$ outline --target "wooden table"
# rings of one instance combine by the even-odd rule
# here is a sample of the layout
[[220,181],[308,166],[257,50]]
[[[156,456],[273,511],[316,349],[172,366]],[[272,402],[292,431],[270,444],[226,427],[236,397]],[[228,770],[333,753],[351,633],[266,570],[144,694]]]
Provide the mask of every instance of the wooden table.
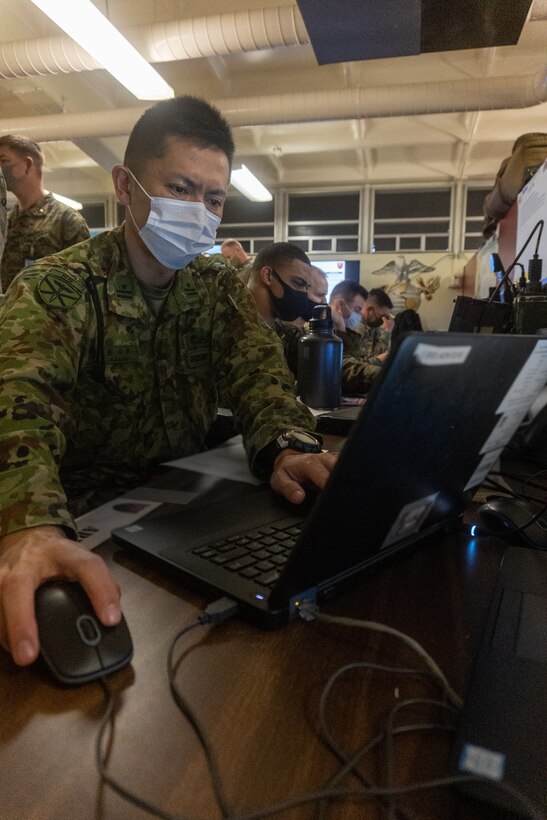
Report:
[[[182,640],[177,682],[206,728],[217,755],[227,794],[238,813],[323,787],[338,769],[338,762],[317,735],[319,697],[330,675],[344,664],[362,661],[419,667],[423,664],[410,650],[389,636],[314,622],[297,621],[276,632],[262,632],[237,618],[215,627],[199,627]],[[134,640],[134,662],[108,680],[121,697],[109,771],[128,788],[169,812],[207,819],[219,817],[202,753],[193,734],[170,697],[166,673],[166,654],[173,635],[192,621],[210,600],[188,589],[180,580],[109,542],[97,548],[123,589],[123,608]],[[29,669],[17,669],[5,652],[0,651],[0,817],[4,820],[124,820],[149,816],[100,784],[94,762],[94,744],[104,707],[104,693],[97,682],[74,688],[60,688],[39,662]],[[458,693],[464,693],[503,548],[497,539],[473,540],[464,535],[439,536],[364,579],[322,608],[325,612],[379,621],[412,635],[435,658]],[[383,728],[391,707],[410,697],[439,698],[439,691],[428,679],[359,670],[344,676],[333,689],[327,712],[330,726],[341,748],[351,751]],[[446,730],[415,733],[395,739],[395,782],[405,784],[445,775],[452,737]],[[498,817],[452,790],[444,789],[406,797],[398,802],[407,811],[394,817],[440,820]],[[332,803],[325,817],[346,820],[386,817],[385,810],[376,798],[362,802]],[[398,723],[443,722],[445,716],[430,706],[402,712]],[[363,769],[373,782],[382,783],[385,772],[383,748],[366,757]],[[311,804],[276,814],[283,820],[318,818],[318,806]],[[350,777],[343,785],[356,786],[359,782]],[[219,481],[220,490],[227,493],[225,481]]]

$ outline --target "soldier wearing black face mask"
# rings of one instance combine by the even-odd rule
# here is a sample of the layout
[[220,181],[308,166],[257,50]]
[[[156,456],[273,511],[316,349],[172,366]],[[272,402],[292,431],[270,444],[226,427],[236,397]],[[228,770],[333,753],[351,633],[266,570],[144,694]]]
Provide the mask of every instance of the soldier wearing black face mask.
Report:
[[[300,319],[308,322],[312,315],[313,309],[316,303],[308,298],[307,291],[309,285],[306,285],[306,290],[300,290],[286,283],[280,275],[272,267],[272,273],[282,289],[283,295],[278,297],[270,286],[270,298],[275,316],[283,321],[290,322]],[[300,282],[300,273],[296,275]]]
[[292,243],[271,243],[258,253],[253,263],[248,286],[254,298],[258,311],[266,323],[275,331],[282,341],[287,362],[295,375],[297,367],[297,344],[302,334],[303,323],[309,320],[316,302],[309,298],[308,292],[312,279],[312,269],[309,258],[302,250]]

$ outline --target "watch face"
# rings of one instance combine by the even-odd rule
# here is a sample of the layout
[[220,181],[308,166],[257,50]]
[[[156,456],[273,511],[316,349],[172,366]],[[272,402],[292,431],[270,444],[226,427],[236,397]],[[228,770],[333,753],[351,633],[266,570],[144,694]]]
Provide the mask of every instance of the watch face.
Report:
[[322,448],[320,440],[312,434],[302,431],[288,431],[280,436],[286,443],[280,446],[288,447],[303,452],[321,452]]
[[316,437],[311,434],[305,432],[299,431],[294,431],[287,436],[288,439],[295,439],[300,442],[306,445],[313,446],[317,446],[319,443]]

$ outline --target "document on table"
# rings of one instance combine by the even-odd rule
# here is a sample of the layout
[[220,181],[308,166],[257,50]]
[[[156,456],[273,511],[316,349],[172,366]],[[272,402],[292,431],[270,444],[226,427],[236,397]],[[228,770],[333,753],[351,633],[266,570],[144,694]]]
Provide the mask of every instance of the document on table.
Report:
[[248,462],[241,436],[235,436],[222,444],[210,450],[164,463],[165,466],[189,470],[195,472],[225,478],[231,480],[258,485],[263,483],[253,476],[249,469]]
[[161,501],[149,501],[125,496],[121,496],[88,512],[74,520],[77,526],[80,546],[87,549],[92,549],[110,538],[112,529],[129,525],[160,505]]

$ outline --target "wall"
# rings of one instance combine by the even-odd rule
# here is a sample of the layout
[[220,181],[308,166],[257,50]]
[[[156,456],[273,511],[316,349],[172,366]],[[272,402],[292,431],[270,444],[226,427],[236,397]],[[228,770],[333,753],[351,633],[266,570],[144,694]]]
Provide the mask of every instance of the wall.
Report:
[[[432,294],[432,298],[428,301],[423,294],[418,310],[424,330],[447,330],[452,313],[455,298],[462,293],[462,287],[451,288],[450,284],[454,276],[462,276],[464,265],[472,257],[472,253],[449,254],[440,257],[438,253],[423,253],[411,251],[404,254],[406,264],[411,266],[412,260],[417,260],[423,264],[435,268],[430,272],[409,272],[410,283],[414,284],[421,276],[425,282],[434,277],[439,277],[440,281],[438,289]],[[361,255],[361,268],[360,281],[367,290],[378,287],[395,285],[396,279],[396,271],[378,274],[372,274],[398,258],[391,252]]]

